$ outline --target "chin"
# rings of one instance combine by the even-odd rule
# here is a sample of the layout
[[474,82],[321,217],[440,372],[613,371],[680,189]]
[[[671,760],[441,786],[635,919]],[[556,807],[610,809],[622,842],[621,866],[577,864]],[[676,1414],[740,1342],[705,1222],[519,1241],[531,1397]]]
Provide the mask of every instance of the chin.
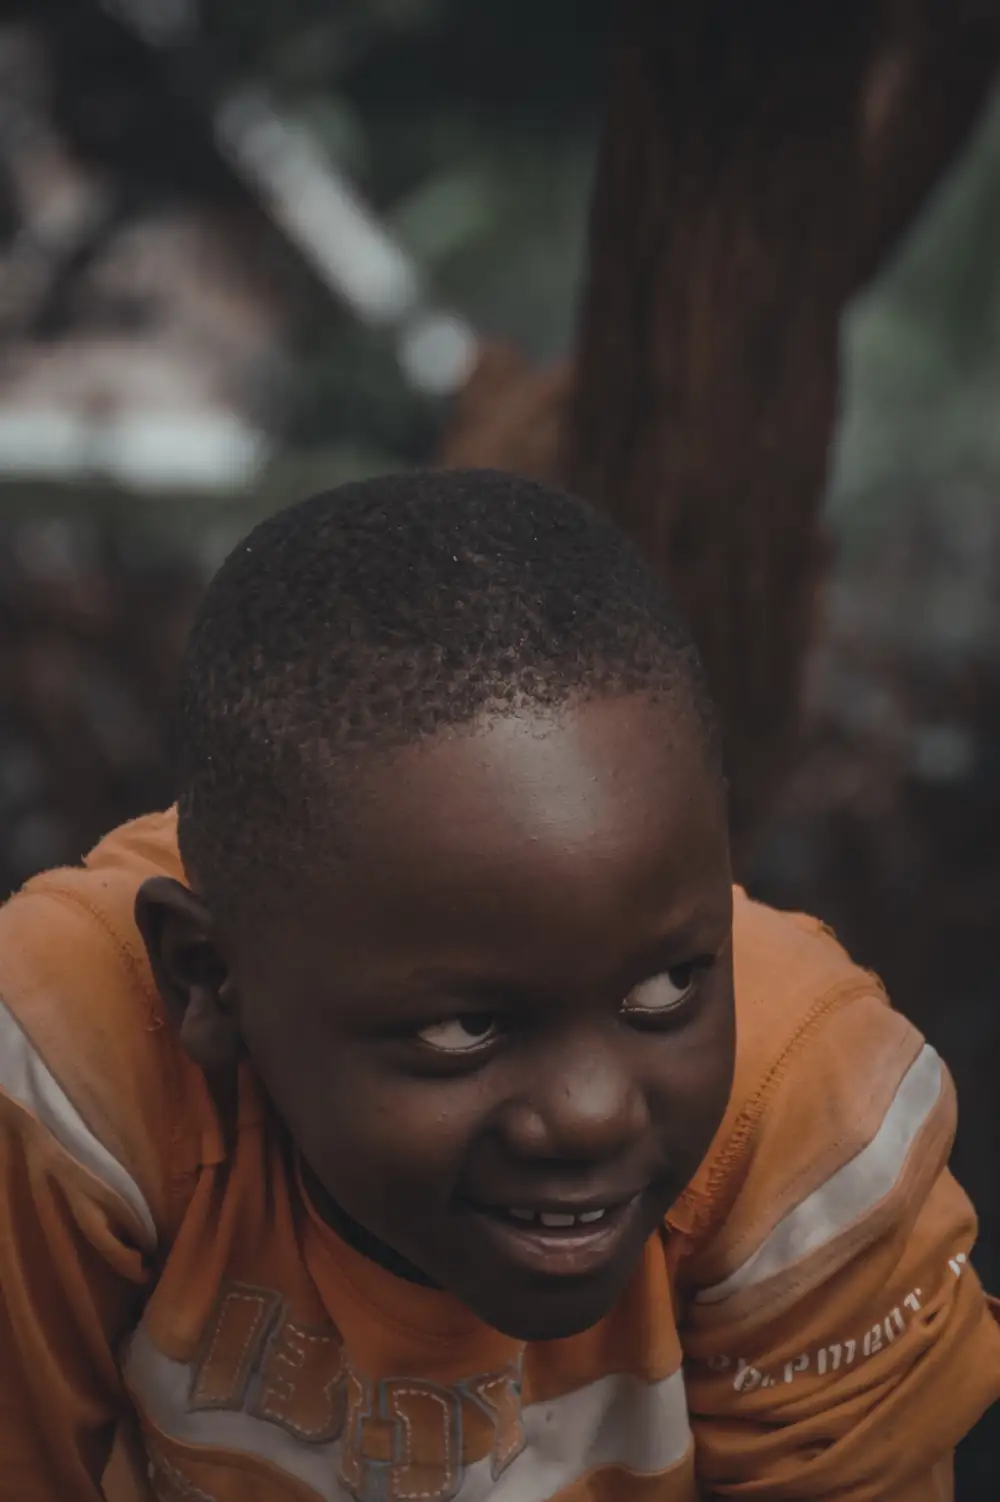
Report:
[[498,1332],[511,1338],[531,1343],[552,1341],[570,1338],[594,1327],[610,1312],[622,1291],[619,1287],[597,1289],[593,1285],[574,1287],[560,1283],[554,1286],[536,1284],[527,1289],[510,1288],[502,1301],[476,1299],[465,1301],[476,1316]]

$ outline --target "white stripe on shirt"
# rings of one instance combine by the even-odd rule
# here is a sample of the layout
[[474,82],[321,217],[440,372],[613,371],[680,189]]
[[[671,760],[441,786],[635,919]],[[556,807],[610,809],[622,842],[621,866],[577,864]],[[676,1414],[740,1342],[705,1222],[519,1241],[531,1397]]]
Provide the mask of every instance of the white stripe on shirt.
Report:
[[157,1243],[156,1227],[148,1204],[135,1180],[92,1132],[8,1007],[0,999],[0,1092],[29,1111],[49,1132],[74,1161],[90,1173],[125,1203],[141,1228],[143,1250],[151,1250]]
[[759,1248],[741,1266],[720,1283],[698,1291],[695,1302],[715,1304],[787,1270],[843,1233],[876,1207],[892,1189],[902,1173],[915,1141],[941,1097],[944,1078],[943,1064],[932,1046],[926,1044],[903,1078],[879,1128],[871,1142],[781,1219]]
[[[609,1375],[561,1396],[522,1407],[525,1447],[496,1478],[489,1457],[464,1466],[451,1496],[455,1502],[545,1502],[601,1467],[622,1467],[637,1475],[659,1475],[687,1460],[692,1444],[683,1373],[679,1370],[659,1381],[649,1382],[629,1374]],[[141,1414],[166,1438],[200,1448],[200,1460],[209,1462],[216,1447],[226,1459],[234,1452],[257,1458],[311,1488],[326,1502],[357,1502],[339,1479],[342,1440],[305,1442],[277,1423],[240,1410],[196,1409],[191,1406],[192,1368],[161,1353],[141,1325],[126,1345],[122,1366],[125,1383]],[[439,1495],[428,1485],[428,1498]]]

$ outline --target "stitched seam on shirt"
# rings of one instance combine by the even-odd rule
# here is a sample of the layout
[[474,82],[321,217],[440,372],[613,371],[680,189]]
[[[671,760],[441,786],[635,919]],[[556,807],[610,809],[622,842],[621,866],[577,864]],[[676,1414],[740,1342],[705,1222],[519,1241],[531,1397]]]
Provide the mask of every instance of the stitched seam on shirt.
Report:
[[[947,1127],[941,1119],[945,1102],[941,1098],[913,1143],[903,1175],[872,1209],[802,1261],[771,1276],[762,1287],[758,1285],[753,1291],[756,1303],[752,1317],[759,1320],[778,1318],[801,1297],[815,1292],[817,1286],[834,1272],[841,1270],[848,1260],[882,1240],[888,1228],[897,1222],[900,1203],[913,1198],[913,1190],[926,1178],[928,1149]],[[816,1277],[815,1268],[822,1265],[824,1256],[831,1265],[821,1278]],[[776,1314],[772,1310],[777,1303],[781,1306]],[[924,1184],[925,1193],[930,1190],[931,1184]],[[919,1212],[914,1208],[914,1221]],[[917,1197],[917,1206],[924,1202]]]
[[[145,969],[137,959],[132,947],[108,919],[105,913],[70,888],[54,887],[51,892],[58,898],[63,898],[96,920],[124,966],[142,993],[149,1007],[149,1031],[159,1031],[167,1020],[163,1010],[163,1003],[155,984],[148,983]],[[168,1104],[167,1114],[171,1144],[179,1150],[180,1144],[194,1141],[198,1144],[197,1167],[193,1168],[189,1162],[172,1161],[167,1165],[168,1189],[171,1201],[184,1196],[186,1183],[198,1170],[212,1165],[213,1160],[204,1157],[205,1132],[201,1129],[182,1131],[178,1126],[183,1114],[178,1071],[171,1058],[170,1068],[163,1072],[170,1077],[167,1088]],[[242,1122],[237,1111],[236,1133],[259,1124],[256,1120]],[[209,1092],[209,1106],[214,1117],[218,1117],[218,1109]],[[221,1123],[217,1121],[217,1129],[224,1141],[225,1136]]]
[[872,978],[866,974],[864,978],[838,982],[813,1005],[741,1111],[729,1137],[709,1171],[707,1185],[692,1196],[702,1203],[694,1205],[695,1223],[690,1234],[700,1239],[709,1234],[722,1222],[729,1208],[724,1200],[720,1203],[719,1189],[732,1176],[738,1163],[743,1159],[770,1098],[788,1074],[791,1064],[825,1021],[851,1002],[867,997],[878,999],[880,989],[872,984]]
[[[204,1156],[204,1129],[181,1130],[179,1126],[183,1113],[178,1069],[171,1058],[169,1067],[165,1069],[167,1105],[166,1115],[172,1151],[166,1164],[168,1195],[172,1203],[185,1197],[188,1184],[195,1173],[212,1164]],[[162,1000],[156,987],[148,983],[146,973],[128,942],[108,919],[105,913],[71,888],[55,887],[48,889],[57,897],[65,900],[94,919],[98,924],[124,967],[143,995],[149,1008],[149,1031],[159,1031],[165,1023]],[[180,1146],[192,1142],[198,1143],[197,1167],[193,1168],[188,1160],[180,1161]],[[210,1100],[211,1111],[217,1116],[215,1104]],[[237,1121],[237,1131],[244,1125]],[[246,1126],[252,1127],[258,1123],[250,1122]]]
[[232,1394],[227,1392],[222,1399],[209,1397],[201,1389],[206,1376],[210,1372],[219,1344],[225,1332],[225,1314],[228,1305],[240,1303],[257,1305],[259,1318],[251,1323],[238,1355],[235,1367],[235,1376],[231,1381],[231,1388],[242,1391],[247,1381],[254,1343],[261,1340],[263,1327],[272,1322],[278,1303],[273,1294],[268,1290],[236,1286],[228,1291],[218,1307],[214,1331],[206,1352],[199,1361],[195,1380],[191,1389],[191,1399],[203,1407],[228,1407]]
[[149,985],[146,976],[131,947],[107,917],[104,912],[70,887],[51,886],[46,889],[46,895],[51,895],[64,902],[81,910],[96,921],[129,975],[140,990],[152,1014],[148,1020],[154,1022],[162,1022],[161,1001],[155,988]]
[[[95,921],[127,976],[140,992],[148,1008],[146,1026],[158,1030],[163,1023],[162,1002],[157,991],[149,985],[145,973],[128,943],[100,909],[69,887],[54,885],[46,888],[46,894],[83,913]],[[167,1177],[166,1192],[171,1204],[176,1200],[179,1186],[191,1178],[190,1167],[180,1167],[176,1154],[181,1142],[193,1140],[200,1141],[203,1135],[200,1131],[180,1132],[177,1126],[182,1114],[177,1070],[172,1065],[164,1070],[169,1150],[163,1166]]]
[[[834,1142],[840,1151],[833,1171],[850,1161],[871,1142],[871,1137],[857,1136],[859,1122],[869,1125],[873,1104],[881,1094],[878,1081],[873,1081],[864,1100],[863,1107],[856,1111],[846,1129],[840,1131],[825,1144],[827,1152]],[[779,1198],[785,1205],[774,1225],[799,1202],[805,1185],[810,1181],[817,1162],[824,1156],[819,1153],[803,1164],[793,1176],[782,1183]],[[727,1255],[738,1265],[753,1248],[760,1232],[759,1223],[746,1228],[740,1235],[727,1242]],[[893,1051],[894,1062],[907,1055],[910,1038],[899,1038]],[[908,1067],[914,1063],[921,1050],[919,1046]]]

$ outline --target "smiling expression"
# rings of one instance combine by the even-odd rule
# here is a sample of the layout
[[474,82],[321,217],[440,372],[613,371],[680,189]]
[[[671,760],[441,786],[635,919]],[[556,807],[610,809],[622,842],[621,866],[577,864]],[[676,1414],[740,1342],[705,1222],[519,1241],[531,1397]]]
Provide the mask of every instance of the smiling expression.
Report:
[[325,875],[306,911],[277,929],[226,935],[224,940],[245,1044],[324,1197],[426,1278],[452,1291],[489,1325],[524,1339],[558,1338],[595,1324],[623,1291],[645,1243],[706,1152],[726,1107],[733,1062],[731,887],[721,783],[673,705],[635,695],[583,701],[560,711],[496,718],[372,761],[352,822],[352,854]]

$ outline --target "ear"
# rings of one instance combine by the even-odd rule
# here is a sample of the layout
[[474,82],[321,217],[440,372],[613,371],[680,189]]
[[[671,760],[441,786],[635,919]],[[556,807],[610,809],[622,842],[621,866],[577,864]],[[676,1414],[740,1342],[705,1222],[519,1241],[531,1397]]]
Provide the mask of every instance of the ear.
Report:
[[228,967],[218,947],[213,920],[204,900],[178,881],[156,876],[141,885],[135,902],[135,919],[148,954],[156,985],[188,1053],[203,1068],[210,1071],[235,1062],[241,1053],[237,1000]]

